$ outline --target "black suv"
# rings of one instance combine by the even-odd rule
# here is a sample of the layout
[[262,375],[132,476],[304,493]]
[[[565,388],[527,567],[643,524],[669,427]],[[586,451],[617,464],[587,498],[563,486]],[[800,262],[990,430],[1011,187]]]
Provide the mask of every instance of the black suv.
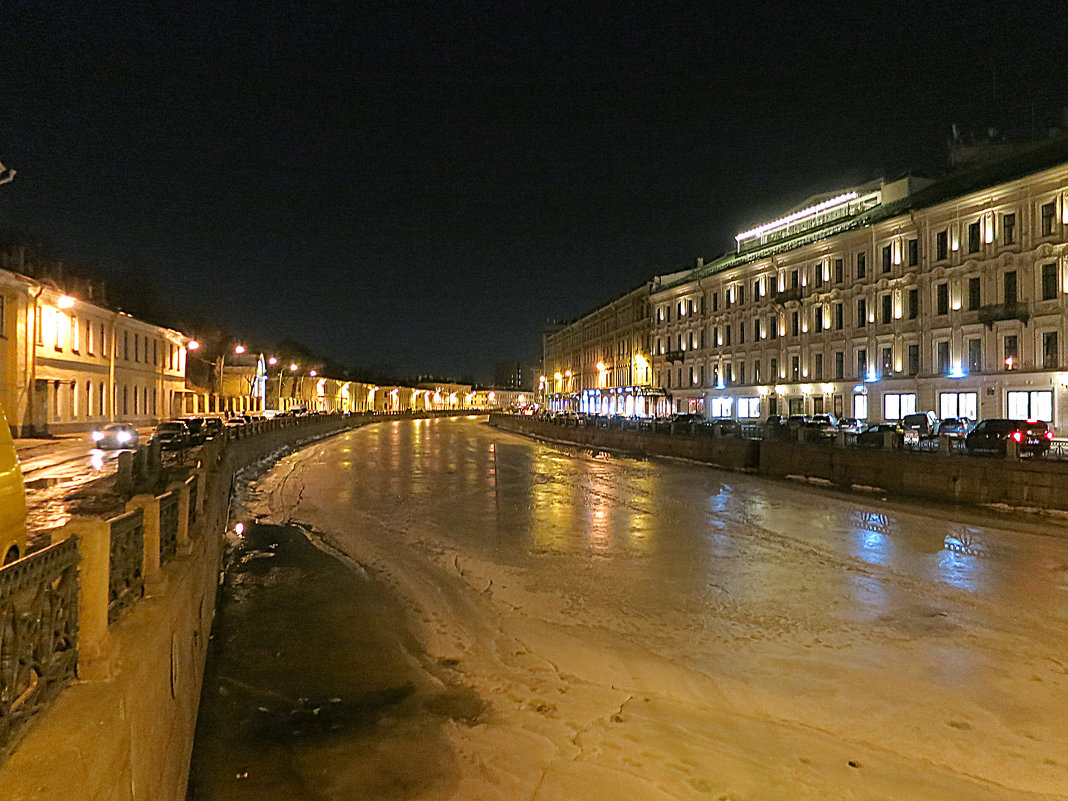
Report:
[[965,447],[968,453],[993,453],[1005,455],[1007,451],[1007,443],[1011,440],[1016,442],[1019,454],[1039,456],[1046,454],[1050,449],[1053,433],[1046,422],[1034,420],[984,419],[965,437]]

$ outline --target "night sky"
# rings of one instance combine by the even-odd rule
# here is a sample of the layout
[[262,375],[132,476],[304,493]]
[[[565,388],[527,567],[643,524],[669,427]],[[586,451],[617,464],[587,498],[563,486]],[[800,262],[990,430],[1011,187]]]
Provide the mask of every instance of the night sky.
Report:
[[439,373],[490,379],[496,361],[536,358],[545,321],[577,316],[647,279],[730,249],[735,232],[781,213],[811,194],[913,169],[929,174],[942,168],[949,125],[1041,133],[1068,103],[1063,3],[979,3],[791,4],[308,2],[123,3],[57,2],[30,4],[5,0],[0,42],[0,159],[19,174],[0,189],[0,220],[42,234],[62,255],[114,279],[138,270],[158,286],[179,319],[214,319],[247,337],[298,339],[344,364],[385,366],[400,374]]

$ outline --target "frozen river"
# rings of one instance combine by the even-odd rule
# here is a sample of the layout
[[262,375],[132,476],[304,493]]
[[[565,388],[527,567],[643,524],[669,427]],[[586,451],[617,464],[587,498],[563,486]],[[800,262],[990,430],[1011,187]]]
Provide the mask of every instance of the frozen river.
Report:
[[479,420],[384,421],[288,456],[249,488],[245,512],[264,523],[300,524],[319,551],[291,527],[258,526],[243,547],[217,627],[218,651],[206,688],[191,797],[209,799],[716,799],[1068,799],[1068,529],[1060,522],[838,494],[675,462],[635,460],[545,445],[492,429]]

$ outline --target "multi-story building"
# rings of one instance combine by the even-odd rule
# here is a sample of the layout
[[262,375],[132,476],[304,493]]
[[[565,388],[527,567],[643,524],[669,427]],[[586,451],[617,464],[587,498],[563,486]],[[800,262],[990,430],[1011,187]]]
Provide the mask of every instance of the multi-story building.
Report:
[[553,410],[603,414],[648,415],[653,411],[655,398],[664,393],[651,383],[649,297],[651,284],[646,282],[594,311],[547,332],[543,338],[543,375],[539,377],[538,394],[544,405]]
[[21,436],[87,430],[102,422],[116,419],[146,426],[174,413],[185,385],[184,371],[188,338],[179,332],[140,321],[128,315],[65,294],[52,283],[0,269],[0,398],[12,429]]
[[773,414],[830,413],[872,420],[897,420],[914,410],[932,409],[939,416],[1038,418],[1068,429],[1068,364],[1064,348],[1068,291],[1068,141],[1062,138],[1037,144],[1006,159],[960,171],[934,183],[913,178],[871,184],[811,199],[797,210],[737,235],[737,250],[674,280],[661,281],[651,294],[653,383],[666,388],[675,411],[697,411],[712,417],[758,418]]

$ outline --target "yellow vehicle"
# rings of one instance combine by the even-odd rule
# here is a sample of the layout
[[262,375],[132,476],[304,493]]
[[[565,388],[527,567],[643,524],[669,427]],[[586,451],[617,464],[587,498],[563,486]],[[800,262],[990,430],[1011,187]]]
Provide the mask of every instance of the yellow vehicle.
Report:
[[2,407],[0,407],[0,565],[9,563],[25,555],[27,541],[25,491],[21,472],[12,436]]

